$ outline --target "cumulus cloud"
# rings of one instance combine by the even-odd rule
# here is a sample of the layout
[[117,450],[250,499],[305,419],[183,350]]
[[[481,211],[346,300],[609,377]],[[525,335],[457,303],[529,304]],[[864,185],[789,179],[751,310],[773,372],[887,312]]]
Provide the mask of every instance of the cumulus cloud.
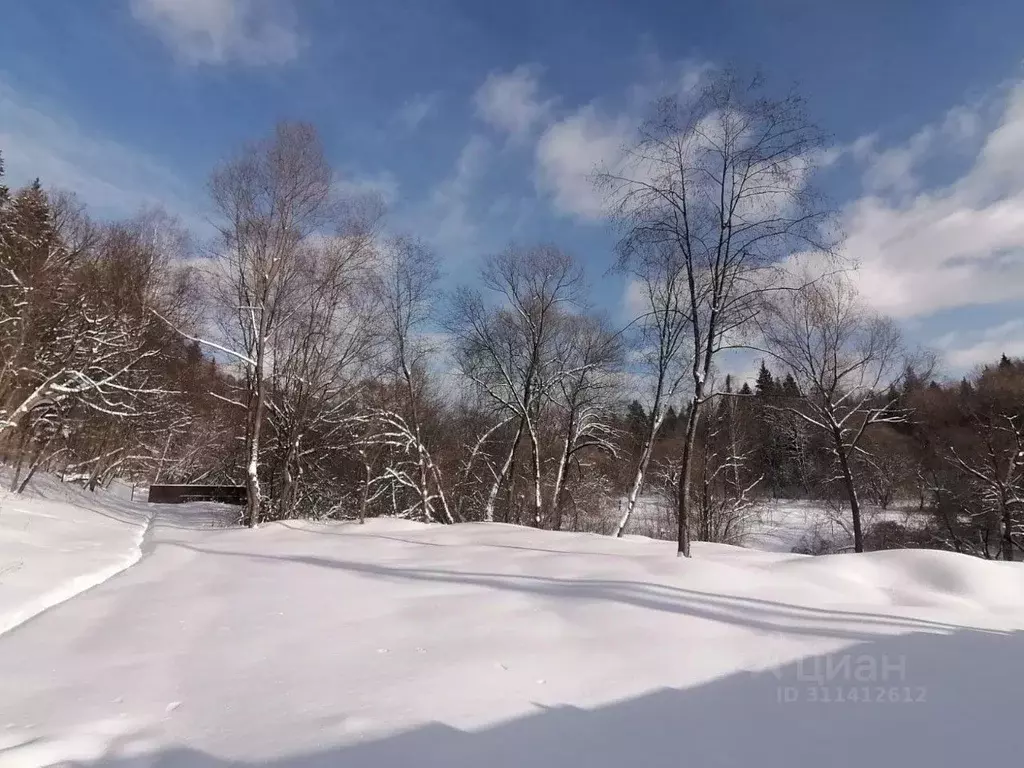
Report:
[[513,139],[520,140],[528,136],[534,127],[548,114],[551,104],[539,99],[539,68],[528,65],[520,65],[510,72],[502,73],[492,72],[476,92],[474,98],[477,115],[493,127],[508,134]]
[[599,220],[604,213],[604,196],[593,184],[593,173],[600,167],[617,165],[623,156],[625,146],[635,123],[626,115],[610,116],[602,113],[593,105],[589,105],[550,125],[541,136],[536,147],[535,181],[539,189],[550,196],[553,204],[560,212],[586,220]]
[[549,121],[538,140],[535,152],[534,182],[539,192],[548,196],[558,212],[586,221],[598,220],[605,214],[605,201],[601,191],[593,186],[594,171],[618,168],[625,157],[625,148],[635,137],[635,130],[648,115],[654,101],[660,97],[671,96],[682,99],[693,93],[712,69],[709,63],[696,61],[665,62],[653,56],[648,62],[646,75],[629,87],[618,110],[597,102],[592,102]]
[[237,63],[249,65],[281,64],[297,57],[301,48],[301,41],[292,9],[286,0],[131,0],[130,8],[134,18],[158,36],[179,60],[191,65]]
[[[868,164],[869,193],[846,207],[843,225],[848,235],[846,250],[860,265],[856,278],[866,298],[878,309],[900,318],[923,316],[940,310],[1024,299],[1024,162],[1024,82],[1006,91],[996,123],[985,132],[980,111],[956,110],[939,127],[925,128],[903,146],[873,154]],[[917,167],[927,154],[927,145],[934,145],[938,151],[948,151],[948,142],[956,135],[978,140],[968,169],[948,184],[908,194],[908,185],[892,190],[894,178]],[[896,190],[903,194],[884,194]]]

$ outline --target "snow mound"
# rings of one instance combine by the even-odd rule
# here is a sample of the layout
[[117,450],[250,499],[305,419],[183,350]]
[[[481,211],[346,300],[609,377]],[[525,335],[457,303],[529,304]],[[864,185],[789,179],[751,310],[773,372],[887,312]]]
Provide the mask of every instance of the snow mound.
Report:
[[796,576],[811,583],[884,592],[899,596],[904,603],[927,603],[945,600],[958,600],[966,602],[979,609],[998,610],[1007,605],[1019,605],[1024,597],[1024,564],[985,560],[953,552],[917,549],[906,549],[864,553],[793,558],[783,561],[776,567],[781,575]]
[[48,476],[38,476],[23,495],[0,492],[0,633],[6,632],[45,610],[99,584],[138,561],[149,516],[143,505],[124,500],[102,491],[92,494]]

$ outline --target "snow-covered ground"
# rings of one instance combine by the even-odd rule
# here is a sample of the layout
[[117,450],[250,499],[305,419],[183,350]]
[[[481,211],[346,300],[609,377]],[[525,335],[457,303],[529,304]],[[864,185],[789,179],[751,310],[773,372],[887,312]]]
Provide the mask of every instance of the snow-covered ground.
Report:
[[[136,492],[133,501],[131,487],[118,484],[94,493],[72,483],[62,483],[53,476],[38,474],[24,495],[0,489],[0,635],[37,614],[104,581],[140,560],[146,530],[154,510],[162,508],[165,515],[173,515],[176,508],[146,505],[146,491]],[[218,505],[197,505],[190,515],[190,524],[200,516],[210,525],[231,511]],[[9,472],[0,472],[0,486],[9,487]]]
[[[1015,731],[1024,703],[1018,672],[1024,648],[1024,567],[922,550],[814,558],[695,543],[693,560],[678,560],[671,543],[480,524],[431,527],[393,520],[327,525],[282,522],[253,531],[211,527],[208,507],[157,507],[138,564],[0,636],[0,766],[68,765],[93,766],[401,766],[461,768],[652,766],[813,766],[1015,764],[1020,754]],[[137,536],[139,520],[118,522]]]
[[[738,537],[736,543],[741,546],[769,552],[790,553],[796,548],[815,542],[830,542],[837,551],[853,547],[852,521],[848,507],[841,503],[832,508],[825,501],[786,500],[765,499],[756,502],[742,514],[742,522],[735,526]],[[628,532],[656,538],[675,539],[675,510],[670,508],[664,499],[653,495],[642,497],[627,528]],[[912,527],[921,520],[913,505],[907,506],[894,505],[886,510],[862,503],[862,525],[867,529],[881,521],[889,521]],[[606,512],[608,523],[599,527],[612,532],[621,512],[618,508]]]
[[[25,496],[0,490],[0,634],[42,611],[103,581],[137,561],[148,518],[144,505],[127,503],[114,494],[91,494],[47,476],[40,475]],[[0,479],[5,487],[9,483],[6,473]]]

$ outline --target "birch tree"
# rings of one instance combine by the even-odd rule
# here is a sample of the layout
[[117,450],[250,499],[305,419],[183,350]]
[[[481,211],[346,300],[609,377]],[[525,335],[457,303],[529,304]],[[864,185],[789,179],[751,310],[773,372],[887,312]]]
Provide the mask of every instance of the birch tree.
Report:
[[426,327],[438,297],[436,289],[439,272],[436,257],[424,244],[408,238],[396,237],[386,244],[379,257],[377,271],[377,293],[380,299],[385,355],[385,375],[391,382],[395,402],[393,408],[376,407],[372,416],[377,427],[370,440],[386,445],[412,462],[411,472],[401,463],[387,465],[383,479],[400,484],[416,493],[416,505],[406,513],[422,515],[426,519],[454,523],[455,518],[446,493],[446,483],[426,437],[425,422],[427,403],[426,381],[430,348],[425,335]]
[[524,436],[530,443],[533,523],[540,526],[543,509],[542,466],[538,421],[545,386],[555,380],[548,374],[554,362],[553,342],[561,312],[581,299],[583,272],[570,256],[554,247],[542,246],[526,249],[512,248],[489,259],[482,272],[482,283],[496,303],[488,306],[479,290],[462,289],[456,294],[448,328],[456,341],[456,363],[461,373],[476,385],[500,411],[514,416],[515,430],[503,459],[496,469],[485,504],[484,519],[492,522],[499,492],[513,474],[516,456]]
[[[369,374],[378,332],[377,303],[372,293],[372,268],[376,253],[376,213],[369,212],[347,222],[342,233],[305,242],[296,257],[295,286],[275,328],[271,332],[272,382],[269,418],[273,439],[273,472],[277,481],[277,515],[290,518],[304,500],[302,479],[310,474],[324,474],[330,461],[352,447],[350,420],[356,412],[361,379]],[[329,501],[309,499],[307,506],[322,507]]]
[[780,406],[828,438],[835,467],[850,507],[856,552],[863,552],[864,542],[856,468],[857,459],[872,460],[862,438],[877,424],[906,422],[907,413],[898,407],[898,398],[885,394],[898,388],[908,364],[900,332],[891,320],[865,307],[848,277],[842,274],[831,274],[816,279],[804,278],[801,289],[777,292],[760,318],[767,351],[779,360],[796,381],[801,394],[792,405]]
[[224,344],[203,340],[207,345],[232,358],[240,367],[244,386],[240,402],[245,414],[245,478],[247,493],[246,518],[249,527],[257,526],[265,501],[260,479],[261,443],[268,407],[273,335],[284,318],[299,285],[302,247],[313,235],[322,233],[336,211],[331,191],[333,177],[314,127],[304,123],[279,123],[271,137],[245,148],[239,156],[220,167],[212,176],[210,190],[218,220],[219,240],[217,255],[220,279],[215,292]]
[[620,337],[610,330],[602,318],[585,315],[567,315],[562,320],[556,343],[558,365],[552,373],[555,382],[548,391],[557,425],[557,454],[555,473],[545,516],[556,530],[562,527],[563,511],[573,465],[582,470],[581,458],[586,452],[601,451],[614,458],[618,457],[618,435],[610,423],[622,354]]
[[823,137],[805,117],[802,99],[792,94],[777,100],[764,96],[760,80],[747,83],[726,72],[703,83],[683,99],[666,99],[659,105],[657,117],[644,126],[621,166],[601,173],[598,180],[609,196],[613,216],[622,229],[620,265],[626,269],[653,246],[669,248],[673,257],[665,261],[664,282],[674,281],[686,286],[681,311],[689,325],[693,358],[689,379],[691,393],[679,470],[678,553],[688,557],[690,548],[691,465],[697,426],[713,393],[708,384],[718,352],[732,344],[757,313],[761,298],[772,285],[772,267],[809,244],[819,245],[827,213],[808,183]]
[[650,414],[647,419],[635,470],[627,494],[625,507],[615,530],[616,537],[623,536],[644,486],[657,439],[668,409],[678,396],[686,375],[689,326],[684,275],[675,263],[675,250],[673,245],[655,244],[645,250],[637,250],[634,258],[624,265],[633,279],[632,285],[641,302],[641,313],[636,319],[639,354],[638,368],[643,381],[650,386]]

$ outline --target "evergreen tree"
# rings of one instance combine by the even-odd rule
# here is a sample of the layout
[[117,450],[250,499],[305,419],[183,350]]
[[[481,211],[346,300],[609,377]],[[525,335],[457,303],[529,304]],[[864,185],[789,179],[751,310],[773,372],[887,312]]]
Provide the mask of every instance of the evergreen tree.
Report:
[[756,380],[755,391],[758,396],[767,397],[773,396],[777,394],[776,387],[776,383],[770,371],[762,359],[759,372]]
[[678,414],[674,407],[670,405],[667,410],[665,418],[662,427],[661,432],[665,437],[672,436],[677,431],[679,424],[679,419]]
[[783,397],[790,398],[797,398],[801,396],[800,390],[791,373],[787,373],[781,387],[781,393]]
[[631,434],[638,435],[642,434],[645,430],[647,423],[648,417],[642,405],[638,400],[634,399],[627,407],[626,419],[627,427]]
[[905,395],[921,389],[925,386],[922,379],[917,373],[912,366],[907,366],[903,379],[903,391]]
[[740,390],[740,394],[745,396],[749,396],[753,394],[753,392],[748,382],[745,382]]
[[1013,365],[1012,361],[1011,361],[1004,352],[1001,356],[998,366],[1000,370],[1004,371],[1012,369]]

